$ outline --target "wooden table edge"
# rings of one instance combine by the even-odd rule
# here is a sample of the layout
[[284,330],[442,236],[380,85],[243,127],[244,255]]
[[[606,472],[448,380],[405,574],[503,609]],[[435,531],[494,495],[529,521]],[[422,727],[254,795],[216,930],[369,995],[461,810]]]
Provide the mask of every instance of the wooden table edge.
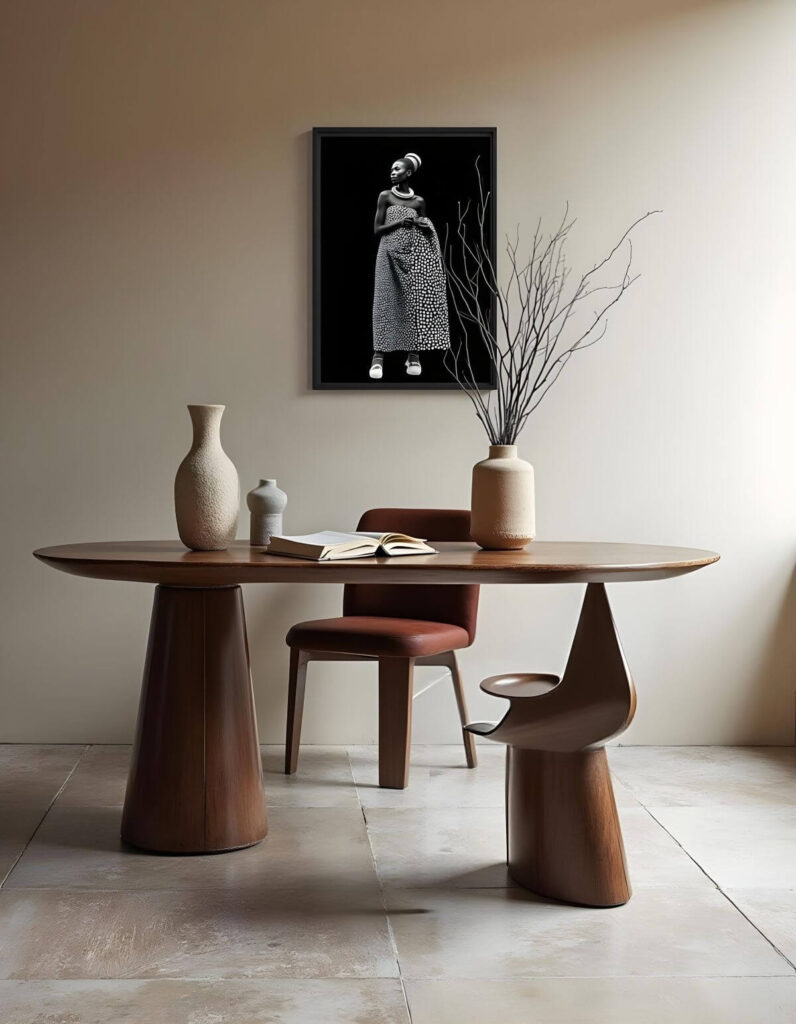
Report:
[[33,556],[57,571],[88,578],[180,586],[213,587],[252,583],[327,583],[338,584],[371,582],[405,584],[440,583],[500,583],[632,582],[671,578],[689,573],[718,561],[720,556],[712,551],[699,551],[700,557],[675,561],[652,561],[633,564],[602,563],[510,564],[436,564],[430,560],[419,564],[397,559],[343,560],[323,563],[294,559],[275,560],[275,555],[264,561],[223,563],[216,560],[176,562],[160,559],[128,557],[94,559],[83,555],[68,555],[60,546],[35,549]]

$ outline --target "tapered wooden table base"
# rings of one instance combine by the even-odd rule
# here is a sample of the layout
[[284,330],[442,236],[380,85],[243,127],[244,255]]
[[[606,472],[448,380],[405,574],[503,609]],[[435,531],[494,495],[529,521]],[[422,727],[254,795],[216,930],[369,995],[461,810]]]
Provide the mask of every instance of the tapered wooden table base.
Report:
[[507,857],[509,874],[519,884],[541,895],[577,904],[608,907],[626,903],[631,894],[622,837],[604,748],[569,753],[540,751],[509,747],[507,753]]
[[122,821],[122,839],[134,845],[163,853],[198,853],[217,852],[248,846],[263,839],[267,831],[261,764],[251,682],[245,621],[240,587],[194,588],[156,587],[134,750]]

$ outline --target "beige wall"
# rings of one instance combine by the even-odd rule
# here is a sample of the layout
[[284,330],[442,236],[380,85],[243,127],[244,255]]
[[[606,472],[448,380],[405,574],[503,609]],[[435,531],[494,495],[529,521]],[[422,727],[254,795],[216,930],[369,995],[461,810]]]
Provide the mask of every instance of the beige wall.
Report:
[[[2,228],[2,539],[0,740],[127,741],[132,733],[151,597],[149,586],[86,581],[51,572],[29,557],[34,546],[73,540],[174,536],[171,481],[190,440],[186,402],[227,403],[222,437],[247,489],[260,476],[276,476],[290,496],[286,526],[293,532],[350,525],[371,504],[467,505],[470,465],[484,454],[484,442],[465,399],[455,394],[312,394],[308,389],[309,131],[313,125],[497,124],[501,230],[559,215],[567,199],[579,218],[570,255],[582,265],[601,253],[638,213],[656,206],[666,212],[637,234],[636,265],[644,274],[612,318],[607,340],[571,365],[522,438],[522,453],[536,464],[540,537],[662,542],[717,548],[724,556],[719,566],[677,581],[615,586],[610,594],[641,696],[628,741],[641,743],[792,742],[794,734],[794,482],[795,78],[796,3],[668,0],[434,0],[315,2],[18,0],[4,3],[0,95],[3,107]],[[574,625],[579,588],[490,588],[483,593],[480,638],[464,662],[474,715],[494,717],[493,702],[476,691],[481,675],[511,668],[559,669]],[[274,586],[246,592],[262,738],[281,740],[287,660],[282,635],[295,619],[336,613],[339,588]],[[375,730],[375,693],[368,670],[318,666],[310,682],[305,738],[317,742],[372,741]],[[453,697],[438,686],[416,704],[416,739],[455,740]]]

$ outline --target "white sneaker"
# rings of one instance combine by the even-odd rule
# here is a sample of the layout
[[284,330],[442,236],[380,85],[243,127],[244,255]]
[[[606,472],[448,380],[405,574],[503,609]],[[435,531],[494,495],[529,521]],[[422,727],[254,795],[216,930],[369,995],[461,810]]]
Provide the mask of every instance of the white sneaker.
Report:
[[372,364],[369,371],[369,377],[372,379],[382,379],[383,373],[383,357],[374,357]]
[[407,375],[418,376],[422,374],[422,369],[418,355],[412,354],[407,358],[405,366]]

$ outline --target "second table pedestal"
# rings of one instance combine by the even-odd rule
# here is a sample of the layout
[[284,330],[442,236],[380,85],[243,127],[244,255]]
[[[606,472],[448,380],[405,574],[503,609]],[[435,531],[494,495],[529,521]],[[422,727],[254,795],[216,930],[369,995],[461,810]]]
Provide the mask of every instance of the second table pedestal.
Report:
[[260,754],[252,688],[241,587],[188,588],[162,586],[156,587],[133,756],[122,819],[122,839],[138,847],[165,853],[198,853],[219,852],[252,845],[265,838],[267,826]]

